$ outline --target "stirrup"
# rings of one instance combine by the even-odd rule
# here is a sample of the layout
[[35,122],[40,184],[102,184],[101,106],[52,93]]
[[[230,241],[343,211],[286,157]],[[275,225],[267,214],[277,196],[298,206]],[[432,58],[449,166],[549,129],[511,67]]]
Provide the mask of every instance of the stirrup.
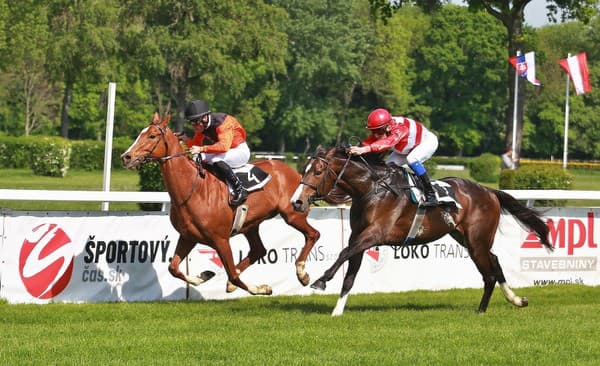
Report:
[[243,203],[247,199],[248,195],[248,193],[244,188],[240,188],[238,189],[233,191],[233,197],[230,198],[229,203],[230,205],[234,206],[238,206]]
[[435,207],[439,206],[439,200],[438,202],[436,195],[435,197],[435,193],[431,194],[431,198],[430,196],[429,198],[427,193],[424,194],[425,198],[425,201],[421,202],[419,205],[419,206],[426,207]]

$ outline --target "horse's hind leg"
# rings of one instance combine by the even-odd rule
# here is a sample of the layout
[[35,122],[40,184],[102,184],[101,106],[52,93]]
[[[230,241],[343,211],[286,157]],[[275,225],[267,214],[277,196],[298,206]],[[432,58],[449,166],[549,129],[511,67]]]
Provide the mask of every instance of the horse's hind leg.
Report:
[[214,248],[220,257],[230,282],[235,286],[241,288],[254,295],[271,295],[272,291],[271,287],[267,285],[253,286],[247,286],[240,278],[233,260],[232,252],[228,238],[227,239],[215,240],[215,244]]
[[[249,250],[248,255],[239,262],[236,267],[236,273],[239,275],[244,271],[251,265],[264,256],[267,252],[261,239],[259,233],[259,225],[258,225],[248,230],[244,235],[249,243]],[[238,288],[229,281],[228,280],[227,285],[226,292],[230,293],[236,290]]]
[[528,301],[527,297],[521,297],[516,295],[508,285],[504,276],[503,271],[499,263],[497,256],[490,252],[491,257],[492,265],[496,274],[496,278],[498,282],[499,286],[502,290],[505,297],[507,301],[518,307],[528,307]]
[[491,254],[490,249],[491,245],[490,238],[481,237],[480,235],[474,235],[471,233],[468,237],[457,231],[450,233],[452,237],[460,243],[468,248],[470,257],[475,264],[483,279],[484,285],[484,291],[478,310],[478,312],[482,313],[486,311],[496,283],[497,279],[494,274],[495,274],[491,260]]
[[176,247],[174,255],[170,262],[168,269],[173,276],[193,285],[198,285],[211,279],[215,274],[211,271],[204,271],[199,275],[195,277],[191,277],[186,275],[180,271],[179,267],[182,260],[186,258],[195,245],[195,242],[185,240],[180,236]]
[[351,257],[348,261],[348,269],[344,279],[342,289],[339,297],[335,307],[332,313],[332,316],[338,316],[342,315],[344,310],[348,294],[353,286],[356,276],[361,266],[364,252],[362,252]]
[[306,260],[315,243],[320,238],[320,233],[308,223],[306,215],[293,211],[288,212],[280,212],[287,224],[293,227],[302,233],[305,239],[305,243],[295,263],[296,267],[296,274],[299,281],[305,287],[310,281],[310,275],[305,271]]

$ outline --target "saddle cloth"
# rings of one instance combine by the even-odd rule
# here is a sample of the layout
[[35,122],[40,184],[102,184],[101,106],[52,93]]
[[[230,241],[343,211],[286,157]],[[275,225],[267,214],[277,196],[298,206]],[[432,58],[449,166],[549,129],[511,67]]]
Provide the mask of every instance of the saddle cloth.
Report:
[[272,176],[256,166],[252,164],[247,164],[243,166],[238,168],[234,168],[233,170],[236,175],[240,180],[247,191],[250,192],[261,189],[263,187],[271,180]]
[[[456,200],[455,193],[450,185],[442,181],[436,180],[432,180],[431,183],[433,188],[436,193],[437,199],[440,204],[449,204],[454,205],[461,210],[462,206]],[[423,190],[419,189],[416,183],[416,176],[410,173],[406,170],[404,170],[406,175],[407,181],[410,186],[411,194],[411,198],[414,203],[418,204],[421,200],[423,195]]]

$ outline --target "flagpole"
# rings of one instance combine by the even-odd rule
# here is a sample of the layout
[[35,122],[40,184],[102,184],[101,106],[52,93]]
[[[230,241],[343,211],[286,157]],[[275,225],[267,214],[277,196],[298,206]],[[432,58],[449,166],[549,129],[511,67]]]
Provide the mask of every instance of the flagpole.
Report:
[[[569,94],[570,78],[567,72],[566,79],[566,91],[565,114],[565,118],[564,139],[563,162],[563,169],[567,168],[568,145],[568,137],[569,115]],[[567,59],[572,56],[569,52],[567,58]]]
[[[513,117],[513,123],[512,140],[512,144],[511,148],[512,152],[511,157],[513,159],[515,158],[515,154],[517,154],[516,147],[517,118],[518,96],[518,85],[519,71],[516,66],[514,71],[515,75],[514,88],[514,94]],[[516,53],[517,59],[521,55],[521,51],[517,51]],[[513,164],[511,169],[515,169],[517,164]]]

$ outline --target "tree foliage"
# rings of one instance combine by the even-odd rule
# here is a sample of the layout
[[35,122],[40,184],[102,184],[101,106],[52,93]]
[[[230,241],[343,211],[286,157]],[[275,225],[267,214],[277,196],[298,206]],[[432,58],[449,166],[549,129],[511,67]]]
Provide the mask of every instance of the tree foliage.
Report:
[[574,158],[598,158],[600,151],[598,125],[599,21],[594,12],[594,1],[552,0],[550,11],[590,23],[573,22],[536,29],[522,27],[522,11],[530,0],[508,1],[469,0],[469,8],[449,5],[445,1],[315,0],[163,0],[156,2],[137,0],[50,0],[0,0],[0,132],[10,135],[41,134],[100,140],[104,137],[108,82],[117,82],[114,136],[132,138],[148,123],[153,111],[174,114],[172,129],[184,130],[183,110],[189,99],[206,99],[213,111],[235,114],[247,129],[252,150],[309,152],[318,144],[346,143],[364,137],[366,115],[377,106],[422,121],[440,136],[440,155],[478,155],[484,152],[500,153],[511,136],[513,72],[506,59],[517,49],[536,51],[537,72],[542,88],[519,83],[523,152],[535,158],[561,155],[564,123],[565,74],[556,63],[570,53],[587,52],[594,92],[581,96],[571,95],[570,156]]

